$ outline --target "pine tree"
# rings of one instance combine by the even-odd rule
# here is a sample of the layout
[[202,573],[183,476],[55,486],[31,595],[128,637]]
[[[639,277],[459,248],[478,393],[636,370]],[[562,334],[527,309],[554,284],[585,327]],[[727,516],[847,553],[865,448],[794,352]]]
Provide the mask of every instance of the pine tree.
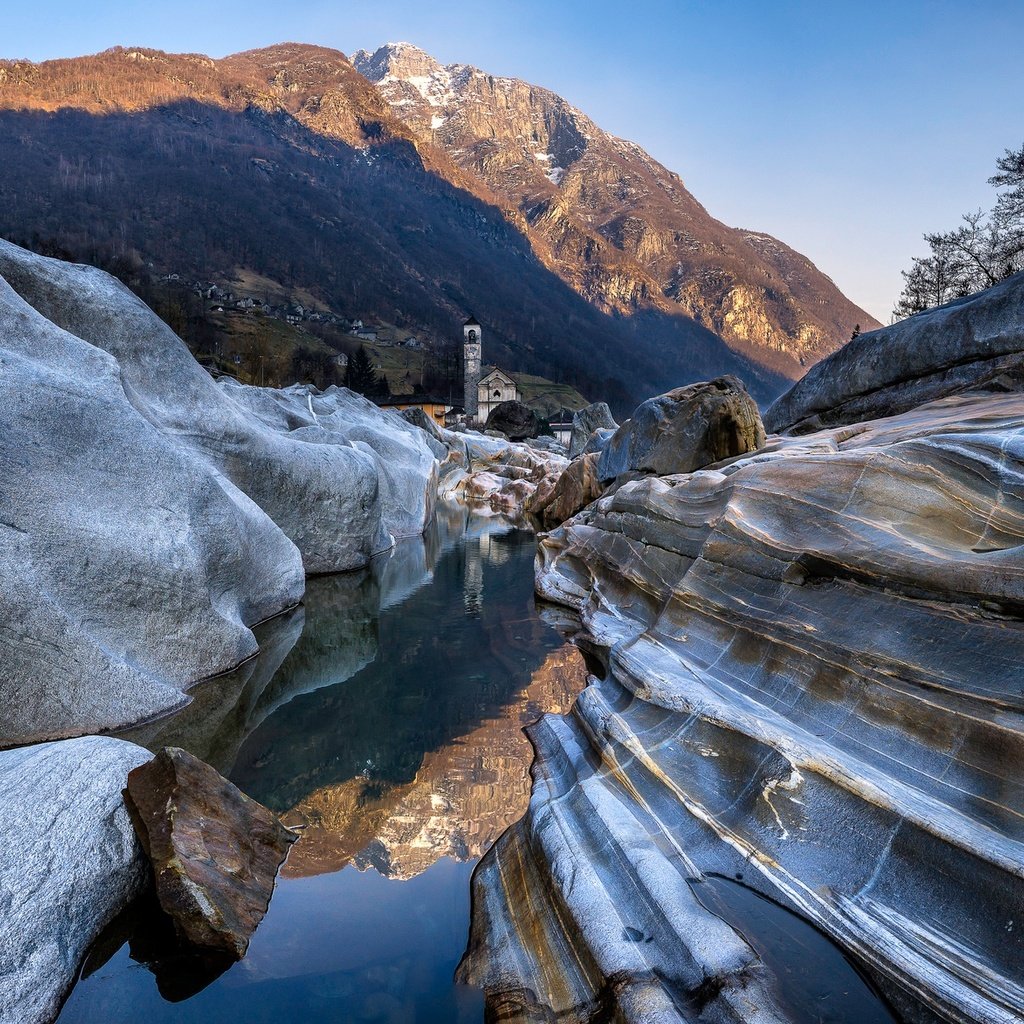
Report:
[[345,386],[350,390],[363,395],[373,395],[379,393],[380,384],[364,347],[360,346],[358,350],[350,357],[345,376]]

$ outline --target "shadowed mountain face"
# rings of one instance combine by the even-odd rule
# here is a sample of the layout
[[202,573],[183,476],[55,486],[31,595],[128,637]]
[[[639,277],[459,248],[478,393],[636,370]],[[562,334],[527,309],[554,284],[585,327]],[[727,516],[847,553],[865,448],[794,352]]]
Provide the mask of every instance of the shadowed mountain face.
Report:
[[[335,50],[287,43],[222,59],[120,48],[94,56],[41,63],[0,62],[0,234],[54,239],[73,252],[101,251],[150,262],[154,272],[219,282],[244,277],[273,281],[344,316],[383,319],[438,341],[451,338],[468,309],[487,325],[488,360],[569,382],[622,408],[649,393],[726,371],[741,374],[761,400],[849,336],[852,322],[872,323],[807,262],[769,237],[737,233],[710,219],[677,179],[636,147],[607,136],[556,96],[510,80],[490,79],[473,69],[440,69],[452,84],[442,106],[423,83],[438,73],[396,75],[394,49],[356,58],[375,86]],[[512,112],[529,122],[530,169],[513,171]],[[484,96],[495,110],[470,117]],[[481,119],[490,118],[496,134],[488,140]],[[502,104],[510,113],[503,123],[493,115]]]
[[873,318],[847,300],[811,262],[770,235],[730,228],[714,219],[686,189],[681,179],[635,144],[609,135],[557,94],[515,79],[496,77],[466,64],[443,66],[419,48],[401,43],[353,54],[352,61],[390,103],[394,112],[423,140],[440,146],[463,168],[524,214],[535,251],[572,287],[601,308],[628,314],[643,308],[689,315],[758,363],[791,378],[847,340],[855,324],[875,325]]

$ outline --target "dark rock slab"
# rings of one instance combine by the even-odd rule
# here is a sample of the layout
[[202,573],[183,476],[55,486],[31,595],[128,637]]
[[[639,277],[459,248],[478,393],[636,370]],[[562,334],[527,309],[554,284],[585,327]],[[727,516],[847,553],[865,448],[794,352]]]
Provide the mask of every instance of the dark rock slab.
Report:
[[738,377],[728,376],[679,388],[643,402],[612,437],[602,452],[597,473],[603,482],[609,482],[629,472],[652,473],[662,475],[692,472],[722,460],[754,451],[764,445],[765,435],[758,408]]
[[575,458],[583,452],[593,434],[599,430],[615,430],[618,426],[611,413],[609,406],[604,402],[598,402],[590,405],[574,413],[569,449],[569,458]]
[[767,430],[799,434],[902,413],[924,403],[972,390],[1010,393],[1024,390],[1024,273],[1019,273],[984,291],[859,336],[810,369],[804,377],[770,407],[765,416]]
[[169,747],[129,774],[125,796],[138,836],[152,864],[159,902],[183,939],[198,947],[241,958],[269,903],[277,872],[294,837],[269,810],[250,798],[206,764],[180,748]]
[[500,432],[513,442],[536,437],[539,432],[539,421],[532,409],[519,401],[507,401],[499,404],[493,408],[487,418],[486,429]]

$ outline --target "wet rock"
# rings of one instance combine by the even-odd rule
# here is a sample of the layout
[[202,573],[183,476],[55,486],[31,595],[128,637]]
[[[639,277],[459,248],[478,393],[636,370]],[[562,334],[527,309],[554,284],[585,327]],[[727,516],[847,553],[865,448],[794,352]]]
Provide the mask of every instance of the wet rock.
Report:
[[[1024,395],[945,398],[895,417],[788,439],[709,471],[629,481],[539,541],[538,594],[579,615],[590,643],[608,651],[608,677],[591,681],[566,718],[546,717],[531,733],[537,756],[530,812],[485,858],[475,880],[473,937],[462,977],[484,985],[497,1005],[530,991],[552,1017],[576,1022],[598,1009],[624,1020],[685,1020],[700,996],[703,1019],[763,1020],[786,983],[735,930],[696,904],[688,881],[713,872],[734,877],[806,917],[864,968],[908,1021],[1008,1022],[1024,1018],[1024,932],[1024,700],[1021,693],[1024,521]],[[609,921],[652,939],[626,943]],[[715,993],[700,987],[705,976],[722,982]]]
[[87,737],[0,752],[0,834],[5,839],[0,850],[0,1018],[7,1024],[43,1024],[52,1020],[76,977],[79,963],[100,931],[142,891],[147,877],[145,860],[134,834],[121,794],[128,773],[149,758],[147,750],[112,738]]
[[804,433],[823,428],[903,413],[924,402],[977,389],[998,393],[1024,391],[1024,273],[1019,273],[985,291],[861,335],[816,365],[766,412],[765,427],[774,432]]
[[556,526],[575,515],[601,495],[602,489],[597,473],[599,455],[595,453],[581,456],[569,464],[553,485],[542,493],[539,489],[531,503],[527,505],[527,511],[541,519],[547,529]]
[[241,959],[253,933],[266,912],[279,868],[294,837],[269,810],[247,796],[208,765],[179,748],[164,748],[155,758],[128,774],[126,797],[138,837],[151,861],[160,906],[172,919],[179,934],[192,945]]
[[534,411],[520,401],[506,401],[500,403],[490,411],[486,424],[487,430],[499,431],[512,441],[520,441],[538,436],[540,423]]
[[598,471],[601,481],[608,482],[630,471],[662,475],[692,472],[717,462],[756,450],[764,445],[765,435],[758,408],[737,377],[724,376],[711,381],[682,387],[642,403],[610,439],[601,454]]
[[569,447],[569,456],[572,460],[582,453],[595,432],[599,430],[609,430],[614,431],[618,426],[611,413],[609,406],[604,401],[590,405],[576,412],[573,417],[572,429]]

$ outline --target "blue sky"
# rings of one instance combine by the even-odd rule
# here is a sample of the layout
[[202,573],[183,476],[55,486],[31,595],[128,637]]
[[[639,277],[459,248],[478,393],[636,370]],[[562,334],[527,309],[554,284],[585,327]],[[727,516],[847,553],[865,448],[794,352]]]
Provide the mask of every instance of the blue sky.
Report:
[[42,59],[93,52],[118,44],[203,52],[215,56],[285,40],[320,43],[349,52],[401,39],[418,44],[445,62],[462,61],[555,89],[613,133],[635,140],[677,173],[712,214],[733,225],[771,232],[807,255],[853,299],[885,322],[900,287],[900,271],[922,247],[922,232],[952,226],[962,212],[991,203],[992,189],[985,183],[1003,149],[1024,144],[1024,63],[1018,55],[1024,32],[1024,1],[835,3],[690,0],[468,2],[304,0],[217,0],[133,3],[122,0],[37,0],[0,7],[0,56]]

